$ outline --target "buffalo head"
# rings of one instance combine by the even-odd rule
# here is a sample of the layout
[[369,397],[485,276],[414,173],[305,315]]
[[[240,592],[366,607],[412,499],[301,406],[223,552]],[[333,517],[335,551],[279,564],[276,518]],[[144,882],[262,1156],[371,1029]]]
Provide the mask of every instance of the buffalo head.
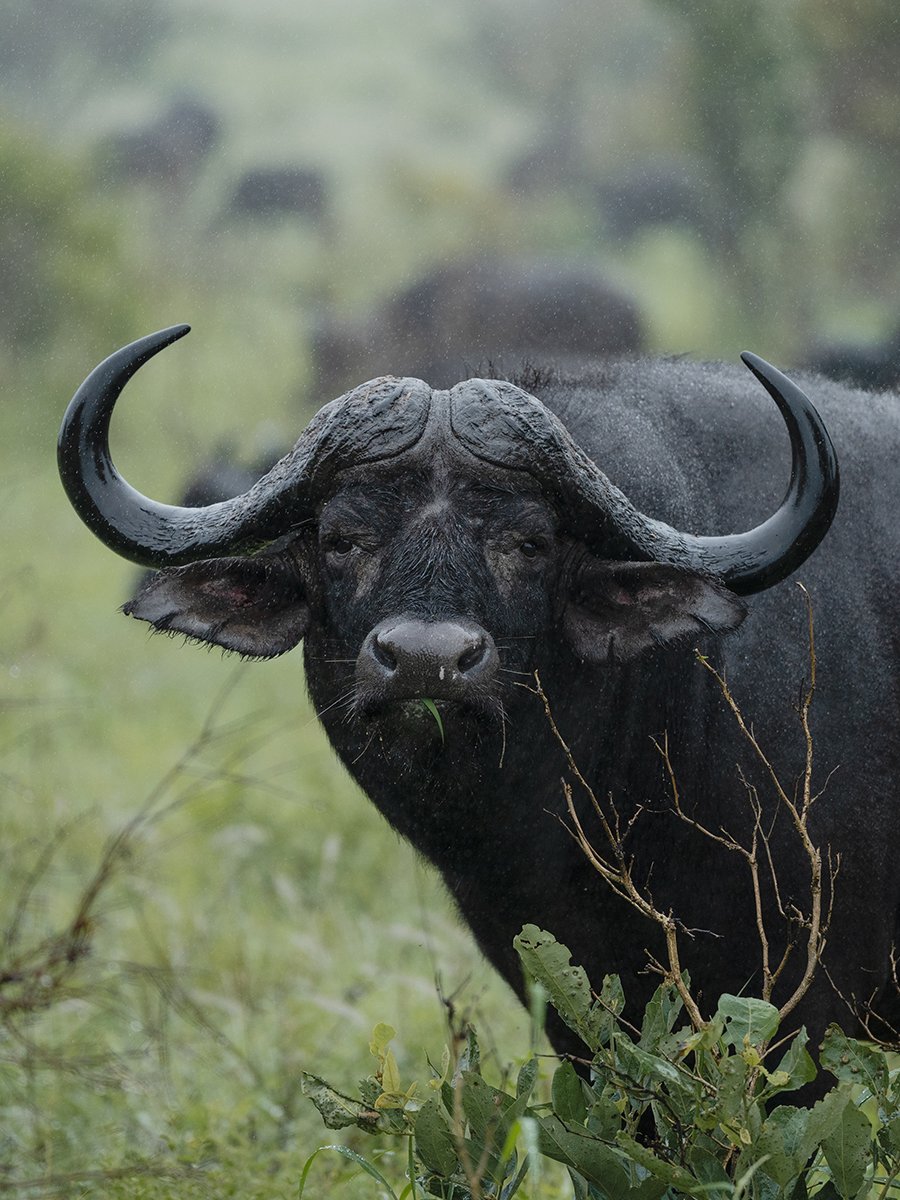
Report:
[[749,353],[743,360],[776,401],[789,431],[793,458],[791,483],[781,505],[769,519],[747,532],[716,537],[691,535],[642,514],[575,443],[559,419],[531,394],[503,380],[468,380],[447,391],[434,391],[419,379],[384,377],[368,382],[322,408],[289,453],[240,496],[200,508],[165,506],[138,494],[117,473],[108,450],[109,416],[125,383],[141,364],[189,330],[183,325],[144,338],[113,354],[88,377],[69,406],[59,438],[59,466],[70,500],[90,529],[116,552],[142,565],[162,569],[124,609],[152,625],[250,656],[273,658],[308,637],[309,680],[316,704],[366,728],[401,719],[421,722],[423,698],[466,711],[467,716],[502,720],[506,695],[536,666],[535,641],[553,629],[575,665],[620,662],[694,632],[732,629],[744,616],[740,597],[784,579],[812,552],[829,526],[837,502],[837,468],[828,435],[806,396],[774,368]]

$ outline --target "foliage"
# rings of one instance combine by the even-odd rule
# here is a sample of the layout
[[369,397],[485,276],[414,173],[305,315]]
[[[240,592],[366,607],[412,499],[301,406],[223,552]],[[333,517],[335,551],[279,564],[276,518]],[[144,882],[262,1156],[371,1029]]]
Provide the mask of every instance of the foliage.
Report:
[[86,338],[106,344],[130,333],[135,300],[118,222],[110,212],[90,198],[86,177],[78,164],[46,145],[35,134],[0,121],[0,175],[3,179],[0,204],[0,352],[46,351],[55,337]]
[[[386,1132],[409,1137],[416,1181],[403,1192],[456,1200],[509,1200],[545,1158],[564,1164],[572,1174],[577,1196],[597,1200],[660,1200],[664,1197],[747,1197],[756,1200],[792,1200],[813,1195],[829,1200],[893,1195],[900,1170],[900,1069],[892,1069],[884,1050],[849,1037],[833,1024],[826,1033],[817,1070],[804,1027],[787,1036],[779,1028],[779,1011],[767,1001],[724,994],[712,1018],[698,1030],[684,1020],[683,1000],[670,980],[663,981],[646,1008],[640,1030],[623,1019],[624,996],[617,976],[607,976],[596,993],[580,967],[571,965],[568,949],[536,926],[526,926],[514,942],[527,976],[547,991],[550,1004],[585,1044],[584,1060],[561,1062],[553,1075],[548,1102],[534,1096],[539,1063],[531,1056],[520,1069],[513,1087],[494,1086],[483,1077],[474,1030],[457,1031],[443,1061],[420,1094],[415,1084],[403,1088],[390,1047],[393,1029],[378,1026],[371,1047],[379,1068],[360,1083],[359,1097],[344,1096],[315,1075],[304,1076],[304,1089],[330,1128],[357,1127],[367,1133]],[[836,1082],[813,1102],[807,1089],[821,1070]]]

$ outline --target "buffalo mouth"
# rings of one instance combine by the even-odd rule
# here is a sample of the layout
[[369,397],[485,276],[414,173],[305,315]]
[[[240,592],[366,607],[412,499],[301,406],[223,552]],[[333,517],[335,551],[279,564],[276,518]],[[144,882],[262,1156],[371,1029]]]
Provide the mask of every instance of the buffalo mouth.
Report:
[[382,739],[386,745],[401,743],[411,747],[430,747],[440,749],[470,745],[494,734],[502,739],[505,720],[503,705],[498,697],[492,694],[468,697],[464,700],[437,696],[410,696],[399,698],[389,698],[371,694],[356,696],[353,713],[370,735]]

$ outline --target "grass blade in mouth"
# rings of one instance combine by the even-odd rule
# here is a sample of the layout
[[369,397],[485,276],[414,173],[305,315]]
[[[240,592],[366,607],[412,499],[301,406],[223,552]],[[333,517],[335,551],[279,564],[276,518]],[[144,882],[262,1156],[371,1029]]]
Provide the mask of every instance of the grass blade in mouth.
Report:
[[434,701],[426,698],[422,698],[421,702],[423,706],[433,717],[438,727],[440,733],[442,744],[445,740],[443,722],[440,714]]

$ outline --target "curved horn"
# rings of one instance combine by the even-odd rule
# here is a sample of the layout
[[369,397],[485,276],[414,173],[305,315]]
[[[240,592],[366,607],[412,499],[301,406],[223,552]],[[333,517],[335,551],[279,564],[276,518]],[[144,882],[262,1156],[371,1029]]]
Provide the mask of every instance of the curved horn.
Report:
[[840,487],[838,463],[833,443],[819,414],[804,392],[779,370],[755,354],[745,351],[740,357],[777,404],[789,433],[792,459],[790,480],[784,497],[776,512],[760,525],[743,534],[692,538],[680,533],[696,553],[698,566],[722,578],[726,585],[739,594],[748,594],[765,589],[788,577],[811,555],[828,531],[837,509]]
[[314,497],[343,461],[361,462],[398,453],[422,435],[430,405],[430,390],[421,381],[383,377],[362,386],[320,409],[293,449],[242,496],[200,508],[165,505],[141,495],[118,474],[109,452],[109,427],[113,408],[126,383],[144,362],[190,331],[188,325],[179,325],[151,334],[120,349],[94,369],[75,394],[65,414],[58,438],[58,464],[63,485],[76,512],[99,539],[122,556],[147,567],[176,566],[207,558],[249,553],[274,540],[310,515]]
[[458,436],[476,456],[529,472],[557,495],[577,534],[611,556],[668,562],[717,576],[737,594],[749,594],[771,586],[790,575],[815,549],[831,525],[838,501],[839,475],[835,451],[821,418],[802,390],[764,360],[748,353],[741,357],[777,403],[791,439],[792,467],[789,487],[777,511],[759,526],[744,533],[715,537],[691,535],[642,514],[571,438],[564,426],[538,399],[503,381],[470,380],[453,389],[452,425]]
[[836,511],[839,495],[839,470],[833,444],[821,418],[804,392],[776,368],[755,354],[744,352],[741,360],[764,386],[779,408],[789,435],[791,450],[791,473],[787,490],[777,510],[764,522],[744,533],[718,536],[699,536],[688,534],[649,518],[638,540],[644,549],[651,549],[651,557],[680,562],[718,577],[735,593],[745,595],[761,591],[789,577],[812,553],[828,531]]
[[109,452],[109,427],[113,408],[126,383],[151,357],[189,332],[189,325],[177,325],[147,336],[119,349],[93,370],[75,394],[64,416],[58,439],[58,464],[63,485],[77,514],[100,540],[122,556],[147,567],[172,566],[233,552],[245,537],[240,497],[201,510],[161,504],[138,493],[118,474]]

